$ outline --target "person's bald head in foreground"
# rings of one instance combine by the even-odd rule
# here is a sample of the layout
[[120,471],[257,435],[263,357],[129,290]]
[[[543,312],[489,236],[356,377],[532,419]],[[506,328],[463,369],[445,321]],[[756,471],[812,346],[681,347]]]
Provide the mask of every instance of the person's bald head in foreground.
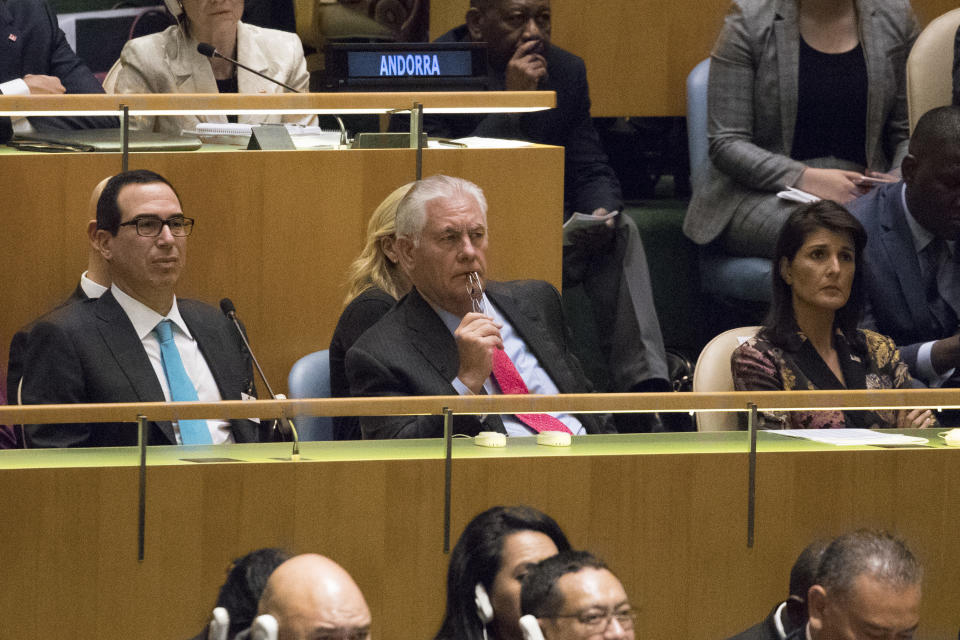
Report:
[[329,639],[366,640],[370,637],[371,614],[363,595],[351,576],[336,562],[317,554],[302,554],[294,557],[280,565],[271,575],[259,602],[258,615],[270,614],[277,620],[279,628],[278,640],[324,640]]
[[90,216],[87,225],[87,234],[90,241],[90,248],[88,254],[88,263],[86,275],[92,281],[105,287],[109,287],[111,282],[107,263],[97,248],[94,240],[97,229],[96,213],[98,201],[105,186],[111,176],[107,176],[95,186],[91,194],[88,209]]

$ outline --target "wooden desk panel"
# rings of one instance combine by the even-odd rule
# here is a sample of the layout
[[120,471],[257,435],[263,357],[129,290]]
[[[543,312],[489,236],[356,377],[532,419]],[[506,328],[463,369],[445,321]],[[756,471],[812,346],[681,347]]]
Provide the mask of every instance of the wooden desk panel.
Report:
[[[591,0],[588,5],[578,0],[552,0],[553,41],[583,58],[587,62],[593,116],[681,116],[686,114],[686,77],[696,64],[708,56],[730,5],[730,0],[680,0],[672,2],[661,0]],[[433,0],[430,10],[430,34],[433,39],[463,22],[470,0]],[[912,0],[922,25],[957,6],[955,0]]]
[[[435,632],[442,614],[447,557],[442,553],[443,460],[440,440],[382,443],[306,443],[303,463],[272,462],[290,451],[281,445],[233,445],[217,451],[247,462],[227,464],[168,464],[148,468],[146,560],[136,563],[136,466],[70,468],[71,461],[97,452],[51,451],[0,455],[0,464],[26,456],[60,457],[65,467],[1,470],[0,566],[4,566],[4,588],[0,592],[5,634],[20,639],[49,637],[68,627],[76,637],[187,638],[201,628],[230,559],[260,546],[279,545],[297,552],[318,551],[334,557],[354,575],[372,608],[376,638],[423,639]],[[812,446],[762,441],[758,463],[756,545],[746,548],[747,459],[741,434],[619,436],[623,454],[611,453],[611,437],[579,439],[573,450],[555,452],[535,445],[529,455],[499,458],[464,441],[454,442],[454,459],[452,527],[454,539],[473,515],[494,504],[529,503],[555,516],[575,546],[595,550],[618,572],[640,613],[637,637],[716,640],[758,622],[785,593],[789,569],[799,550],[816,536],[830,536],[859,527],[891,528],[904,536],[926,566],[921,638],[953,638],[960,623],[955,604],[960,597],[960,569],[951,553],[959,520],[960,452],[953,450],[804,449]],[[694,453],[643,454],[672,441],[681,449],[692,440]],[[179,455],[174,448],[150,449],[154,461]],[[355,461],[323,452],[350,449]],[[397,459],[380,458],[390,448]]]
[[[188,265],[178,293],[217,305],[220,298],[231,297],[248,330],[252,344],[275,388],[285,389],[288,371],[298,357],[327,347],[343,304],[345,269],[363,247],[368,217],[379,202],[396,187],[415,178],[413,150],[362,150],[344,151],[155,153],[131,155],[130,168],[150,168],[166,176],[180,193],[186,214],[197,218],[197,227],[188,242]],[[46,154],[0,153],[0,190],[8,203],[0,220],[0,248],[9,265],[0,300],[0,343],[4,356],[14,331],[62,301],[76,286],[87,257],[85,234],[89,193],[98,180],[120,170],[118,154]],[[468,178],[484,188],[490,208],[491,246],[488,256],[492,277],[500,279],[537,278],[561,285],[561,232],[563,149],[537,147],[512,150],[425,150],[423,174],[447,173]]]

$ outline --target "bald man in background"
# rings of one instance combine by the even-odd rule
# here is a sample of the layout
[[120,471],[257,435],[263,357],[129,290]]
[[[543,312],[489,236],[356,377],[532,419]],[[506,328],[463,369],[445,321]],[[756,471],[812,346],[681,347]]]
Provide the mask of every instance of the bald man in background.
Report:
[[284,562],[271,574],[259,603],[258,615],[271,614],[278,622],[278,640],[305,640],[318,636],[369,640],[370,635],[371,613],[362,593],[350,575],[336,562],[317,554],[302,554]]
[[[96,232],[96,207],[101,193],[109,178],[108,177],[101,180],[94,188],[91,194],[88,209],[89,218],[86,228],[89,245],[87,269],[81,275],[79,284],[75,289],[57,308],[90,298],[97,298],[105,292],[111,283],[106,262],[95,246],[94,239]],[[23,369],[23,358],[27,337],[33,322],[16,332],[10,344],[7,374],[7,400],[9,404],[19,404],[19,386]]]

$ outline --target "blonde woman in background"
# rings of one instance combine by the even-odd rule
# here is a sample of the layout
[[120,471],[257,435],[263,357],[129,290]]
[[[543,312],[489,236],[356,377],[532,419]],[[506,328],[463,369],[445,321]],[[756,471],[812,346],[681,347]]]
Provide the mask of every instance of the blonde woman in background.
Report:
[[[348,269],[348,293],[344,301],[345,307],[341,315],[330,344],[331,390],[333,397],[349,397],[350,391],[344,364],[346,353],[358,338],[390,310],[399,298],[406,294],[412,286],[399,265],[397,255],[394,248],[396,211],[399,203],[413,185],[409,183],[396,189],[383,200],[373,213],[369,222],[365,247]],[[357,417],[334,417],[334,435],[337,440],[361,439],[359,424]]]

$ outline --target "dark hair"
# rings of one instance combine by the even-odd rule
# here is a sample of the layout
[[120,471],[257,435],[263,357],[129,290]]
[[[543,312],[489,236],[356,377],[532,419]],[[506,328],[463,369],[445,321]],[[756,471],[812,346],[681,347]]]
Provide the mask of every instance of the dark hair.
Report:
[[163,183],[171,188],[179,201],[180,197],[173,185],[164,177],[152,171],[141,169],[119,173],[108,180],[102,191],[97,203],[97,229],[103,229],[114,235],[118,234],[120,224],[123,216],[118,204],[118,196],[122,188],[130,184],[142,184]]
[[958,136],[960,129],[960,107],[953,104],[932,109],[924,113],[918,121],[910,138],[909,147],[909,153],[917,158],[933,153],[949,144],[957,144],[960,140]]
[[830,543],[823,553],[816,575],[816,583],[832,594],[841,596],[849,593],[857,577],[866,574],[898,589],[918,584],[922,581],[923,571],[921,565],[903,541],[886,532],[863,529],[839,536]]
[[532,507],[520,505],[492,507],[473,518],[463,531],[451,554],[447,577],[447,599],[444,619],[434,640],[481,640],[483,636],[483,625],[477,613],[474,594],[476,584],[480,582],[490,594],[494,578],[501,567],[504,539],[511,534],[523,531],[535,531],[547,535],[561,552],[570,549],[570,544],[556,521],[546,514]]
[[866,346],[857,329],[861,316],[864,302],[863,285],[863,256],[867,238],[866,232],[861,223],[840,204],[829,200],[823,200],[799,207],[791,214],[780,231],[773,259],[771,278],[772,284],[772,303],[760,335],[775,345],[794,352],[799,346],[795,335],[798,329],[794,312],[791,288],[779,273],[782,259],[792,261],[810,234],[820,229],[826,229],[834,233],[850,235],[855,245],[855,273],[848,302],[836,313],[835,322],[857,353],[865,354]]
[[523,580],[521,594],[521,615],[531,614],[537,617],[547,617],[558,614],[564,605],[564,596],[554,588],[559,579],[568,574],[577,573],[586,568],[610,571],[604,562],[589,552],[568,550],[544,560],[530,568]]
[[224,583],[221,587],[215,606],[227,609],[230,617],[229,637],[249,628],[257,614],[259,600],[270,576],[277,567],[292,556],[286,551],[276,548],[261,548],[253,551],[233,561]]
[[789,584],[789,597],[787,601],[786,611],[794,628],[802,626],[808,620],[808,604],[807,600],[810,587],[815,583],[816,573],[828,541],[819,539],[811,543],[801,551],[790,571]]

